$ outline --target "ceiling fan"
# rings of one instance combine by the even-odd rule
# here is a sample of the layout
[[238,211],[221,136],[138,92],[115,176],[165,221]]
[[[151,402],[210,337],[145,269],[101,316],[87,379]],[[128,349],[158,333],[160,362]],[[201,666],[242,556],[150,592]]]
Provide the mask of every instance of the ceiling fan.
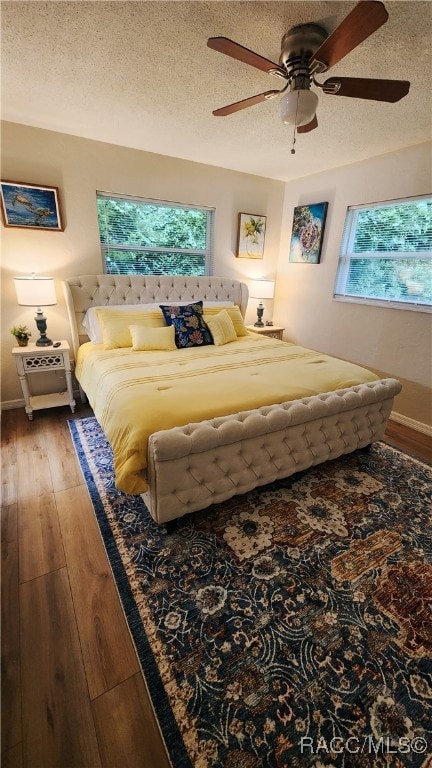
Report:
[[298,133],[306,133],[318,127],[316,109],[318,102],[317,94],[311,90],[312,83],[327,94],[388,102],[395,102],[407,95],[410,85],[408,81],[398,80],[340,77],[330,77],[322,83],[317,81],[316,76],[325,72],[336,64],[387,21],[388,14],[383,3],[376,0],[361,0],[330,35],[318,24],[310,23],[293,26],[282,38],[280,59],[277,64],[225,37],[208,38],[207,45],[215,50],[286,81],[285,86],[279,90],[270,90],[228,105],[213,111],[214,116],[226,116],[287,92],[281,101],[281,115],[283,122],[294,126]]

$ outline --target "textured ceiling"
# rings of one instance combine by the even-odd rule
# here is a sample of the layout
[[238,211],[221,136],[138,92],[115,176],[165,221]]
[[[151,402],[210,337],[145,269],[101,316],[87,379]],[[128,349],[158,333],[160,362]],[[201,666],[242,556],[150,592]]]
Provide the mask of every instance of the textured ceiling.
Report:
[[288,180],[423,142],[431,138],[431,2],[386,2],[390,20],[330,71],[328,76],[378,77],[411,80],[411,93],[400,102],[392,104],[330,96],[319,91],[318,129],[297,139],[296,154],[291,156],[292,129],[280,123],[278,98],[227,117],[214,117],[211,110],[266,90],[280,87],[282,81],[207,48],[207,37],[226,36],[272,60],[278,61],[281,37],[292,25],[313,21],[332,31],[354,6],[354,2],[158,2],[97,2],[27,2],[2,0],[2,119],[274,178]]

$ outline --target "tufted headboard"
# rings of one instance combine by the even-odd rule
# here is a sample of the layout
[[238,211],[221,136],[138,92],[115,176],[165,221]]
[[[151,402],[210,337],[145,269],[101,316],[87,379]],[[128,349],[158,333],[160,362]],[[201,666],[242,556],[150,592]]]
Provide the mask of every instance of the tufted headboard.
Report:
[[248,289],[246,284],[236,280],[211,276],[199,277],[155,275],[110,275],[104,274],[79,276],[64,280],[64,289],[70,324],[75,355],[80,344],[89,340],[82,325],[82,320],[87,309],[92,306],[105,306],[126,304],[157,303],[206,300],[211,301],[232,301],[239,306],[244,317],[248,299]]

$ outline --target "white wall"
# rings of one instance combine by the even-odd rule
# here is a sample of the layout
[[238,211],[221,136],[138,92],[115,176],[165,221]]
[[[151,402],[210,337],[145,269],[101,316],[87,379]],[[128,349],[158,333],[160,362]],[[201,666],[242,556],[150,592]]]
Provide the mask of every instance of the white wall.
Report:
[[[333,299],[333,290],[347,206],[424,194],[431,191],[431,147],[428,143],[287,183],[284,203],[282,231],[275,300],[275,322],[286,327],[285,338],[368,367],[383,375],[393,376],[401,380],[404,388],[395,403],[395,411],[420,422],[432,425],[431,376],[431,315],[427,313],[340,302]],[[294,206],[323,201],[329,204],[320,265],[288,262]]]
[[[17,274],[38,273],[55,276],[58,301],[57,305],[46,309],[49,337],[70,339],[67,316],[60,281],[73,275],[102,273],[102,265],[96,209],[96,190],[108,191],[170,201],[216,207],[215,274],[240,279],[275,276],[279,248],[284,188],[282,182],[61,134],[5,122],[2,126],[2,179],[12,180],[59,187],[65,232],[53,232],[2,228],[2,384],[1,399],[3,403],[21,398],[21,392],[10,350],[15,342],[8,329],[14,324],[26,323],[37,339],[33,310],[17,306],[12,277]],[[238,212],[267,215],[264,260],[253,260],[235,258]],[[256,302],[252,300],[246,320],[253,322],[256,317]]]
[[[431,146],[424,144],[286,184],[259,177],[10,123],[2,123],[2,179],[59,186],[63,215],[66,227],[63,233],[2,228],[2,382],[1,401],[7,403],[22,397],[10,350],[15,342],[8,329],[14,324],[27,323],[35,336],[34,310],[17,306],[12,275],[29,273],[52,274],[56,279],[58,305],[46,309],[49,337],[71,339],[60,282],[64,278],[81,274],[94,274],[102,271],[96,211],[96,190],[216,207],[215,274],[243,279],[261,276],[274,277],[278,268],[273,320],[286,328],[285,338],[361,364],[402,381],[403,389],[394,406],[398,412],[417,421],[432,425],[430,392],[431,376],[431,316],[423,313],[336,302],[332,297],[345,213],[348,205],[427,193],[431,186]],[[329,205],[321,262],[317,265],[288,263],[293,209],[298,204],[326,201]],[[268,215],[264,260],[235,259],[238,215],[240,211]],[[246,321],[254,322],[256,300],[251,300]],[[265,320],[273,315],[270,301],[266,307]]]

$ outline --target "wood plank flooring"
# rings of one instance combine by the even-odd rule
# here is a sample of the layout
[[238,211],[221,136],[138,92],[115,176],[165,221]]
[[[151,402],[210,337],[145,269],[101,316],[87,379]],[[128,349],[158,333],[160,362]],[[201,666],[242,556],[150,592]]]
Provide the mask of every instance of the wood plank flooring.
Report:
[[95,728],[92,717],[84,667],[67,570],[62,568],[20,584],[20,611],[23,749],[24,765],[40,768],[56,765],[67,767],[95,768],[101,765]]
[[[108,562],[66,423],[71,414],[67,407],[34,413],[34,422],[29,422],[23,409],[2,413],[2,649],[2,768],[169,768],[170,764],[151,707]],[[388,428],[389,442],[427,461],[432,461],[432,447],[429,439],[391,422]],[[79,405],[76,417],[92,414],[90,408]]]
[[[68,407],[35,413],[33,422],[29,422],[23,408],[2,413],[2,706],[1,765],[7,768],[169,768],[170,764],[155,720],[97,524],[71,440],[67,420],[72,417]],[[79,406],[76,417],[91,414],[89,407]]]

